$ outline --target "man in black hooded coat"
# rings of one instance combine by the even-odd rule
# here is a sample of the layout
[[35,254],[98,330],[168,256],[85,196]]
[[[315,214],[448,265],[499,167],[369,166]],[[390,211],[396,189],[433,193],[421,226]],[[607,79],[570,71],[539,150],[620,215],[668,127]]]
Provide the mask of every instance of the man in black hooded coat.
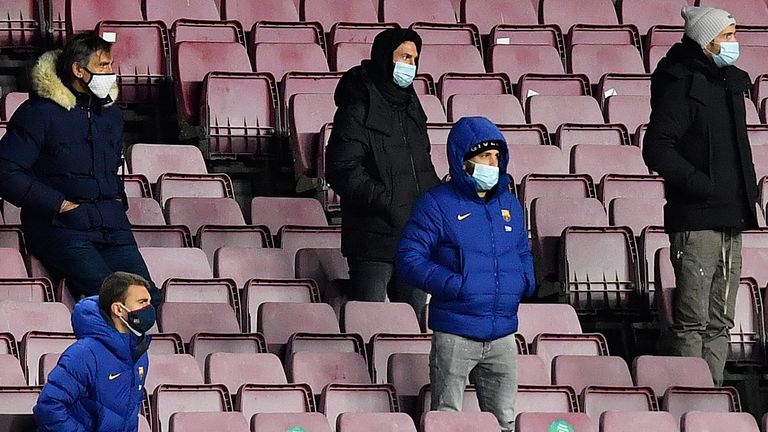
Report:
[[346,72],[335,91],[335,101],[338,108],[334,118],[334,126],[326,151],[326,170],[329,184],[341,196],[342,216],[342,252],[348,259],[350,270],[350,299],[364,301],[383,301],[388,293],[390,301],[409,302],[419,315],[425,303],[425,294],[396,280],[394,268],[395,255],[400,233],[419,194],[438,184],[439,180],[431,161],[425,114],[411,84],[422,40],[415,31],[404,29],[387,29],[375,37],[370,58]]

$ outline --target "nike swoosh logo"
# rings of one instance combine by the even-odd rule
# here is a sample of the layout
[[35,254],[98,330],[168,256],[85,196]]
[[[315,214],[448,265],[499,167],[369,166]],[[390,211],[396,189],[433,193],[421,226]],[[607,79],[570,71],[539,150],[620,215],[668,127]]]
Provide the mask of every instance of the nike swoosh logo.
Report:
[[458,215],[457,218],[460,221],[462,221],[469,217],[471,214],[472,213],[468,213],[463,215]]
[[111,381],[117,378],[122,374],[120,373],[116,374],[110,374],[108,378],[109,378],[110,382]]

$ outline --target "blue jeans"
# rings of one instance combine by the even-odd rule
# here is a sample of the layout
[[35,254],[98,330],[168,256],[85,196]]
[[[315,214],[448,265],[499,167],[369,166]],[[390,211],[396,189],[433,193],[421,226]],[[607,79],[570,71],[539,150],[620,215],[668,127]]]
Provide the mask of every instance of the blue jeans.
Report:
[[72,240],[62,245],[54,245],[48,244],[41,248],[35,247],[40,245],[29,245],[32,252],[55,278],[66,278],[68,287],[74,298],[78,300],[82,297],[98,295],[103,281],[111,272],[122,271],[137,274],[150,282],[149,290],[152,297],[152,303],[156,308],[162,301],[162,295],[151,279],[146,265],[136,245],[116,245],[111,243],[88,240]]
[[395,265],[390,262],[349,260],[350,288],[348,294],[351,300],[375,302],[383,302],[387,296],[391,302],[404,302],[410,304],[419,318],[426,303],[426,293],[402,282],[395,273]]

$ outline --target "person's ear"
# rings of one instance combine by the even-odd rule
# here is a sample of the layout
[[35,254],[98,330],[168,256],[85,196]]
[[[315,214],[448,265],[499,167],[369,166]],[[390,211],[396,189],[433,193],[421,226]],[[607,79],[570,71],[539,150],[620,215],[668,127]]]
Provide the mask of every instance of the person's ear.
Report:
[[77,62],[73,62],[71,66],[73,76],[74,76],[80,79],[84,79],[85,77],[85,70]]
[[115,302],[111,304],[111,311],[114,316],[116,316],[121,317],[124,312],[124,310],[120,307],[120,303],[116,302]]

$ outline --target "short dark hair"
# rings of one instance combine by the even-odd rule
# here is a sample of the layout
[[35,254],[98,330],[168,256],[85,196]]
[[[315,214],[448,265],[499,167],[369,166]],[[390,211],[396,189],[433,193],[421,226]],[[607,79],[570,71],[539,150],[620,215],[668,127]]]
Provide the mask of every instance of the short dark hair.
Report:
[[68,41],[58,58],[56,68],[57,74],[62,81],[68,83],[76,79],[72,72],[72,64],[77,63],[83,67],[87,67],[91,55],[99,51],[111,52],[112,43],[108,42],[99,36],[96,32],[90,31],[77,34]]
[[149,289],[149,282],[144,278],[138,275],[130,273],[117,271],[106,277],[101,286],[99,296],[99,302],[101,310],[109,316],[111,305],[115,302],[124,302],[127,295],[128,288],[135,285],[142,286]]

